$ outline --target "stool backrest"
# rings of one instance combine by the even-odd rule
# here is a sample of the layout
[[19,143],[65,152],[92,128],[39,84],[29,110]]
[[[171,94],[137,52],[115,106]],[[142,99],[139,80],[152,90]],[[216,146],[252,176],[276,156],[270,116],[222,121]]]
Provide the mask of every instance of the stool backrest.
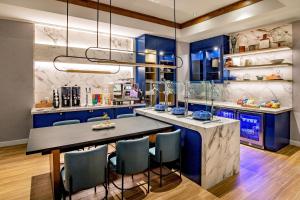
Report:
[[107,162],[107,145],[103,145],[92,150],[82,151],[77,151],[69,152],[65,153],[64,158],[65,173],[66,187],[70,189],[70,177],[72,177],[72,192],[75,192],[94,187],[104,183],[105,181],[105,177]]
[[179,159],[180,155],[180,149],[181,151],[180,145],[181,131],[179,128],[178,130],[171,132],[164,133],[160,133],[156,135],[155,155],[155,159],[158,163],[160,160],[160,151],[162,154],[162,162],[171,162],[176,160]]
[[118,141],[116,144],[117,166],[117,173],[122,174],[136,174],[144,171],[148,168],[149,156],[149,140],[148,136],[143,138],[131,140]]
[[80,123],[80,120],[64,120],[66,121],[61,121],[55,122],[54,121],[53,126],[60,126],[65,125],[76,124]]
[[124,118],[136,117],[136,113],[131,113],[133,114],[125,114],[117,115],[117,119]]

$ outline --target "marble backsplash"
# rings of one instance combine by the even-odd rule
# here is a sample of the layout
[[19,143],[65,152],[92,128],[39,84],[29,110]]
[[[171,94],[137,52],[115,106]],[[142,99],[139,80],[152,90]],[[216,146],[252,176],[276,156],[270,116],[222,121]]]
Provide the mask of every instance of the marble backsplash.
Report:
[[[279,100],[282,106],[287,107],[292,107],[292,82],[232,82],[228,83],[220,84],[215,84],[215,88],[213,94],[214,100],[224,102],[231,102],[236,103],[238,99],[244,97],[253,98],[259,101]],[[206,95],[208,100],[210,100],[212,95],[210,84],[207,88],[204,83],[192,83],[189,89],[189,99],[193,99],[206,100]],[[183,89],[178,90],[178,98],[180,101],[184,101],[184,91],[183,87],[179,87]],[[177,83],[181,86],[182,84]]]
[[[92,93],[104,93],[111,92],[113,83],[118,81],[120,79],[133,78],[133,67],[121,67],[120,73],[114,74],[89,74],[58,72],[53,65],[53,59],[59,55],[65,55],[66,51],[66,36],[64,28],[44,25],[35,25],[35,31],[34,68],[34,89],[35,103],[36,103],[43,99],[52,99],[52,93],[53,89],[58,89],[64,85],[73,86],[77,85],[81,87],[81,104],[85,105],[85,88],[92,87]],[[96,46],[96,34],[97,33],[79,30],[69,30],[69,55],[84,57],[86,48]],[[115,71],[119,68],[115,66],[97,66],[85,59],[70,59],[59,61],[67,63],[72,68],[75,63],[92,70],[98,68],[101,70],[106,69],[109,71]],[[112,49],[127,50],[132,51],[133,49],[134,40],[130,38],[116,36],[112,36]],[[133,53],[114,51],[112,53],[112,59],[120,61],[134,62],[135,58]],[[109,51],[101,50],[90,50],[88,55],[92,57],[109,59]],[[109,36],[101,33],[99,36],[99,46],[105,48],[109,48]]]
[[287,46],[292,47],[292,24],[273,24],[275,25],[271,25],[252,29],[230,34],[231,53],[237,53],[239,52],[239,48],[240,46],[244,46],[246,47],[246,51],[249,50],[249,46],[252,45],[256,45],[257,48],[259,48],[260,41],[262,41],[264,37],[264,35],[268,38],[269,42],[269,48],[276,48],[279,46]]

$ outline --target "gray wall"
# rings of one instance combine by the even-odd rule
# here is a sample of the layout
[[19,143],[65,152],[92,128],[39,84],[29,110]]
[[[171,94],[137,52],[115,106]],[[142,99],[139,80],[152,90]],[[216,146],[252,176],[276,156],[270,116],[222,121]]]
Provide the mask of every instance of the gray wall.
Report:
[[293,110],[294,110],[292,114],[291,115],[291,144],[300,145],[300,93],[300,43],[300,21],[298,21],[293,23]]
[[33,55],[34,33],[34,24],[4,20],[0,20],[0,95],[0,146],[5,141],[19,140],[27,138],[30,129],[32,125],[30,110],[33,102]]

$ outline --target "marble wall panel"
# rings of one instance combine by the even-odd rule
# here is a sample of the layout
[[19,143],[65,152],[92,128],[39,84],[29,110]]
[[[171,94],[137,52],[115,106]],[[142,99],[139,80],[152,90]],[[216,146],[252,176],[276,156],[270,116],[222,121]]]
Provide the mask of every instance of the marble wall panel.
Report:
[[[60,72],[55,69],[52,62],[57,55],[66,55],[66,33],[64,28],[42,25],[35,25],[35,32],[34,67],[34,89],[35,103],[36,103],[45,98],[52,99],[52,91],[65,85],[72,86],[77,85],[81,87],[82,104],[85,105],[85,87],[92,87],[92,93],[102,93],[111,92],[112,84],[120,79],[129,78],[133,78],[133,68],[129,67],[121,67],[119,74],[84,74]],[[85,49],[91,46],[96,46],[96,32],[91,32],[71,29],[69,32],[69,55],[85,57]],[[112,36],[112,49],[128,50],[132,52],[133,48],[134,40],[130,38],[116,36]],[[115,71],[119,68],[115,66],[106,66],[99,67],[85,59],[62,59],[61,62],[76,64],[85,64],[75,66],[85,67],[92,70],[100,68],[110,71]],[[112,59],[120,61],[134,62],[135,58],[134,53],[112,52]],[[109,58],[109,51],[102,51],[90,50],[88,56],[107,59]],[[106,35],[101,33],[99,36],[99,47],[109,48],[109,38],[107,34]],[[70,68],[75,67],[70,64]]]

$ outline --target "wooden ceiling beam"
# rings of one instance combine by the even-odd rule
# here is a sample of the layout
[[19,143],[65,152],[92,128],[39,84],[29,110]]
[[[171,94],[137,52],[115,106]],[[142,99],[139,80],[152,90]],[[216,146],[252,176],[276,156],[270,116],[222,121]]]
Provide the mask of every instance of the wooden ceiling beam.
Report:
[[[241,0],[239,1],[229,5],[213,11],[206,14],[187,21],[183,23],[176,23],[176,28],[181,29],[186,28],[203,22],[211,19],[228,13],[257,3],[262,1],[264,0]],[[124,16],[141,20],[162,25],[170,27],[174,27],[174,22],[156,17],[154,16],[148,15],[114,6],[112,6],[111,11],[115,14]],[[88,8],[97,9],[97,2],[90,0],[69,0],[69,3],[79,6],[80,6]],[[99,6],[99,10],[106,12],[110,12],[110,7],[108,4],[100,3]],[[67,2],[67,0],[58,0],[56,1]]]
[[[112,6],[111,9],[112,13],[124,16],[141,20],[158,24],[170,27],[174,27],[174,25],[175,25],[173,21],[171,21],[159,18],[154,16],[148,15],[141,13],[129,10],[114,6]],[[80,6],[88,8],[97,9],[97,2],[89,0],[69,0],[69,3]],[[100,3],[99,6],[99,10],[106,12],[109,12],[110,10],[110,6],[107,4]],[[67,2],[67,0],[66,0],[58,0],[56,1]],[[178,28],[182,28],[179,26],[181,25],[177,23],[176,26]]]

